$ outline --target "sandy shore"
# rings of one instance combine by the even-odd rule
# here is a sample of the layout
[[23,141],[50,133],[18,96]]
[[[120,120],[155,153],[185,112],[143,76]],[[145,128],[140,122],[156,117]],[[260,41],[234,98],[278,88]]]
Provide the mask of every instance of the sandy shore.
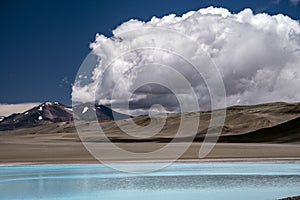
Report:
[[[58,134],[21,135],[10,136],[6,135],[0,136],[0,165],[16,165],[49,164],[94,164],[99,163],[85,148],[75,135],[71,133],[62,133]],[[296,144],[276,144],[254,143],[218,143],[205,159],[198,159],[198,153],[202,143],[193,143],[188,149],[180,158],[178,162],[296,162],[300,162],[300,145]],[[97,143],[98,148],[104,153],[111,155],[110,162],[163,162],[171,159],[167,155],[157,158],[149,158],[137,159],[134,157],[126,157],[113,154],[113,149],[104,143]],[[118,147],[132,152],[141,153],[150,152],[164,147],[166,143],[146,142],[138,142],[136,143],[115,143]],[[181,148],[186,143],[176,143],[173,147],[175,152],[177,148]]]

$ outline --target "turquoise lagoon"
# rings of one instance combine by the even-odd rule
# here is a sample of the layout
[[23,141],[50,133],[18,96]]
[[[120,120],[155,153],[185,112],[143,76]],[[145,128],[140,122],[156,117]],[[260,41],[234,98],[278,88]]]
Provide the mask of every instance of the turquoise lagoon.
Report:
[[[80,200],[84,199],[119,200],[127,199],[130,200],[165,200],[170,199],[174,200],[181,199],[189,200],[210,199],[244,199],[242,200],[276,199],[291,196],[300,195],[300,164],[241,163],[176,163],[162,169],[151,173],[137,174],[130,174],[117,171],[104,165],[53,165],[31,166],[4,166],[0,167],[0,199],[8,200],[13,199],[61,199]],[[131,165],[142,169],[156,164],[147,164],[125,164],[129,166]]]

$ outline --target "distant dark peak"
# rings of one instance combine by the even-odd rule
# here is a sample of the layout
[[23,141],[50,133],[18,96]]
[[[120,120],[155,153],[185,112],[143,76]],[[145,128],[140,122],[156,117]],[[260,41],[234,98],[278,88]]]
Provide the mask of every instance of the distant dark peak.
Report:
[[112,113],[112,109],[109,107],[102,105],[95,105],[95,107],[103,111],[103,112],[107,112],[110,113],[108,112]]
[[111,109],[110,107],[106,106],[99,104],[101,105],[96,105],[97,108],[103,113],[111,117],[112,120],[119,120],[124,119],[131,118],[133,117],[122,113],[117,112]]
[[83,103],[81,104],[75,105],[73,106],[74,118],[80,120],[89,121],[96,120],[100,121],[115,120],[126,119],[131,117],[131,116],[114,111],[110,108],[107,106],[94,104],[92,103]]
[[110,108],[105,106],[101,104],[99,105],[95,104],[95,107],[97,107],[101,109],[110,109]]

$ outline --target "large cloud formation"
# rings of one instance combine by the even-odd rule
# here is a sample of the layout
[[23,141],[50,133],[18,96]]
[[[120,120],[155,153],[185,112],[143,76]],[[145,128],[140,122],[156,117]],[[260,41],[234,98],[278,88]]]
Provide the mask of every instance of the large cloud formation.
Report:
[[[216,65],[224,81],[227,99],[227,105],[248,104],[255,104],[267,102],[282,101],[292,102],[300,100],[300,28],[299,22],[281,14],[272,16],[262,13],[254,15],[251,9],[246,9],[236,14],[230,13],[227,9],[210,7],[196,11],[191,11],[181,16],[177,16],[173,14],[160,18],[154,17],[149,21],[130,20],[122,24],[113,31],[113,38],[108,38],[103,35],[97,34],[95,41],[90,45],[93,53],[96,57],[95,61],[87,60],[85,65],[93,65],[86,71],[79,71],[79,75],[73,87],[72,96],[73,101],[80,102],[94,101],[95,97],[101,104],[109,104],[113,102],[122,102],[122,94],[132,90],[136,83],[150,77],[154,83],[165,81],[166,75],[171,73],[170,69],[164,66],[171,67],[187,78],[197,95],[201,109],[207,109],[210,105],[210,97],[204,81],[196,75],[189,63],[173,55],[167,53],[148,50],[131,52],[118,58],[108,69],[104,69],[105,61],[120,55],[131,45],[139,46],[139,41],[135,40],[136,34],[127,35],[120,37],[122,33],[134,30],[140,30],[140,34],[146,33],[147,28],[161,28],[174,30],[190,38],[197,43],[201,50],[205,51]],[[139,88],[131,95],[130,106],[133,114],[138,114],[146,112],[154,102],[163,105],[168,112],[178,111],[178,101],[168,88],[154,84],[149,84]],[[153,41],[153,37],[142,40],[153,44],[164,43],[170,46],[168,34],[162,34],[158,31],[160,40]],[[182,48],[189,57],[197,56],[197,49],[182,44]],[[117,83],[117,96],[111,97]],[[184,93],[185,89],[183,86],[181,95],[186,95],[186,100],[190,96]],[[172,80],[175,85],[176,80]]]

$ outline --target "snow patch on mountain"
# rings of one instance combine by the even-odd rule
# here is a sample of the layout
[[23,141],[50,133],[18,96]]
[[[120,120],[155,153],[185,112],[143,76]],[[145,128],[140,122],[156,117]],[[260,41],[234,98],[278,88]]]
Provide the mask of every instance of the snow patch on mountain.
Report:
[[82,114],[86,113],[87,112],[89,108],[88,107],[84,107],[83,112],[82,110]]

